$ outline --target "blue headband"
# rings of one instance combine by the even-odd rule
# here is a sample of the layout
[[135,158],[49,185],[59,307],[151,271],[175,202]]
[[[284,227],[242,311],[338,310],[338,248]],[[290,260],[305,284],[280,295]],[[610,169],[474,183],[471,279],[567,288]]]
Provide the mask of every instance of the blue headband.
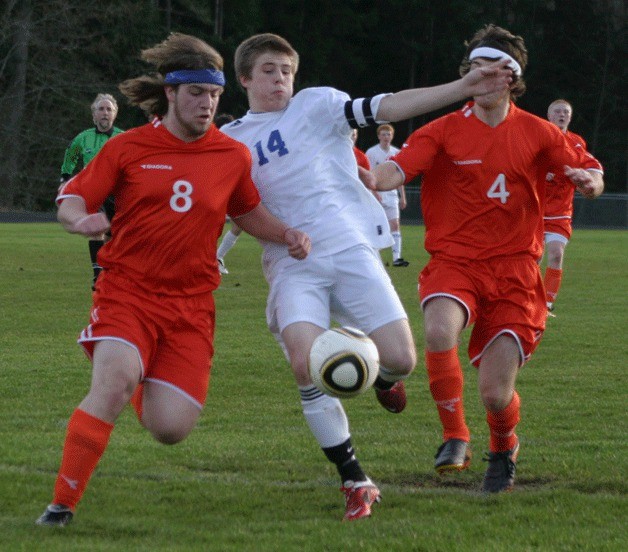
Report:
[[167,73],[164,79],[164,83],[170,85],[201,83],[213,84],[221,86],[225,86],[226,82],[223,71],[215,69],[202,69],[200,70],[180,70]]

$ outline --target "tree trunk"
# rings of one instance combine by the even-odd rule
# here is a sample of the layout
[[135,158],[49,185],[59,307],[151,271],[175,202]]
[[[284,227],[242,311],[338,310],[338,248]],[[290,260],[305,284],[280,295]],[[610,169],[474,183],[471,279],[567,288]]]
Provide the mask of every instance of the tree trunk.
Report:
[[12,33],[12,57],[11,68],[6,72],[13,76],[10,81],[0,109],[0,118],[3,122],[1,134],[3,146],[0,161],[0,208],[13,208],[14,200],[18,192],[21,151],[21,142],[22,120],[24,113],[29,40],[30,40],[32,8],[30,0],[21,0],[15,20],[15,26]]

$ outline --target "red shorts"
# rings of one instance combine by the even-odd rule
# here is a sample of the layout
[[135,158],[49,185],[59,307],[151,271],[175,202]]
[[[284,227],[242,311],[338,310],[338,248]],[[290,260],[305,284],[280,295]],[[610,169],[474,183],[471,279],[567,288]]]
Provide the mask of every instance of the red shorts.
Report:
[[571,218],[549,218],[544,218],[544,233],[555,233],[564,236],[569,240],[572,234],[572,222]]
[[119,340],[128,344],[136,349],[140,358],[143,379],[162,383],[171,386],[200,407],[204,404],[208,390],[213,350],[213,339],[215,324],[215,307],[212,294],[208,293],[186,298],[161,295],[147,292],[126,279],[104,271],[99,278],[90,318],[90,324],[81,332],[78,341],[91,359],[95,343],[105,339]]
[[474,324],[470,339],[468,353],[472,363],[477,366],[486,347],[501,334],[508,333],[519,343],[522,364],[527,361],[538,345],[544,330],[547,312],[543,282],[538,265],[531,256],[522,256],[496,258],[484,261],[455,261],[432,258],[419,276],[419,295],[422,306],[433,297],[444,296],[456,300],[467,310],[467,326]]

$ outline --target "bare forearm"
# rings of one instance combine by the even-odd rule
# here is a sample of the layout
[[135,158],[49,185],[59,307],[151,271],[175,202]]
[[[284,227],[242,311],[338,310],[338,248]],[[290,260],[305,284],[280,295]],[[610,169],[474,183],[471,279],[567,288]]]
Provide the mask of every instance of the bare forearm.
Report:
[[88,215],[84,200],[79,197],[68,197],[63,200],[59,206],[57,214],[57,218],[65,230],[74,234],[74,227],[76,222]]
[[69,232],[83,235],[87,237],[102,237],[103,233],[109,230],[110,226],[109,222],[105,214],[100,212],[92,214],[88,214],[84,200],[80,197],[76,196],[63,199],[58,209],[57,218],[65,230]]
[[260,203],[257,207],[248,213],[235,219],[236,224],[246,232],[257,238],[267,241],[278,243],[285,243],[284,235],[290,227],[278,219],[274,216]]
[[507,66],[508,60],[500,60],[489,65],[473,69],[462,78],[448,83],[432,87],[406,90],[382,98],[376,116],[377,121],[399,121],[423,114],[475,96],[479,96],[508,88],[512,79],[510,70]]
[[395,163],[388,161],[377,166],[372,172],[375,177],[377,190],[386,191],[395,189],[404,184],[404,177]]
[[311,248],[311,244],[309,236],[303,232],[288,226],[273,215],[260,203],[257,207],[245,215],[237,218],[237,224],[246,232],[260,239],[286,245],[289,254],[296,259],[304,259],[308,255]]
[[377,114],[377,120],[384,121],[398,121],[407,119],[436,110],[456,102],[463,100],[467,97],[466,90],[461,79],[456,81],[433,87],[404,90],[382,98]]
[[599,197],[603,192],[605,186],[602,173],[595,171],[589,171],[594,181],[591,183],[592,191],[588,197],[592,199]]

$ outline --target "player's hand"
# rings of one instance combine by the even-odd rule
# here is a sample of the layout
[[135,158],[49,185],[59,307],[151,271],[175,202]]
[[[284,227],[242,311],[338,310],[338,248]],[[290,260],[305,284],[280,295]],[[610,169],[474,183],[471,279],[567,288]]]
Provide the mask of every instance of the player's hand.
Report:
[[596,189],[594,185],[594,180],[590,172],[584,169],[576,168],[572,168],[566,165],[564,167],[566,177],[571,179],[574,184],[581,194],[587,198],[594,198],[595,196]]
[[105,214],[101,212],[91,214],[81,218],[71,224],[70,232],[80,234],[89,237],[99,237],[110,229],[110,223]]
[[380,203],[381,201],[381,196],[377,190],[376,186],[377,180],[374,174],[370,171],[362,167],[358,166],[358,175],[361,181],[366,188],[371,191],[371,192]]
[[512,81],[513,70],[508,66],[509,60],[502,59],[485,66],[474,68],[461,79],[467,88],[467,95],[470,97],[475,96],[479,96],[508,89]]
[[306,258],[311,249],[311,242],[309,236],[303,232],[293,228],[288,228],[284,234],[284,238],[287,245],[289,254],[294,258],[301,260]]

